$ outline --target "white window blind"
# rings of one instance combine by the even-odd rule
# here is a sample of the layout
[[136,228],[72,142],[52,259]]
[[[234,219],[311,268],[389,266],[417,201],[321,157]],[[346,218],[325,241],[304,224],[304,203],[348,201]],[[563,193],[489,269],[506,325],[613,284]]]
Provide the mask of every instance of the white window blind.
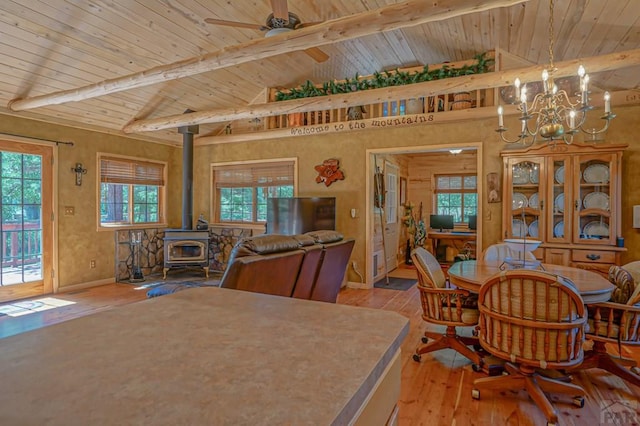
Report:
[[101,157],[100,162],[100,181],[106,183],[144,185],[164,186],[164,164],[160,163],[149,162],[133,159],[109,157]]
[[225,166],[214,166],[214,177],[216,189],[234,187],[267,186],[294,185],[294,161],[287,161],[285,162],[274,162],[264,163],[244,164]]

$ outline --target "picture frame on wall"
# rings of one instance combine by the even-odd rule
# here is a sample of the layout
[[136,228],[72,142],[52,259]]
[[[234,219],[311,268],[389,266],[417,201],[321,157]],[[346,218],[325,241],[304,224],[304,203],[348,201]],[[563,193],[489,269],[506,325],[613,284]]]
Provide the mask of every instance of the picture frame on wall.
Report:
[[493,172],[487,174],[486,178],[487,186],[487,191],[488,203],[496,203],[501,202],[501,198],[502,194],[501,193],[499,173]]

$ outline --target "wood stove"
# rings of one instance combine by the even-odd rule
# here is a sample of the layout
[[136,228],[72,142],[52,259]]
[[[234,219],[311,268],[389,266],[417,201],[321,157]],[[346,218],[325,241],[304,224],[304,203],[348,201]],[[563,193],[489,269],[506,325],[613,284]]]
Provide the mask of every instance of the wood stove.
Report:
[[166,280],[166,275],[169,269],[176,267],[201,267],[204,269],[207,279],[209,275],[209,258],[208,254],[209,242],[209,232],[177,229],[165,229],[164,246],[164,261],[163,276]]

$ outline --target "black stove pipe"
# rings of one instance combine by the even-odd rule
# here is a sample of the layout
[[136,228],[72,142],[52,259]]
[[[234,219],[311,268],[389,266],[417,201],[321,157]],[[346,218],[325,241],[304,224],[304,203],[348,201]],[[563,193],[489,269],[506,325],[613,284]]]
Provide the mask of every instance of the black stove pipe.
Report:
[[[178,133],[183,134],[183,162],[182,185],[182,230],[193,230],[192,224],[193,220],[193,149],[194,135],[199,133],[199,125],[193,125],[191,126],[183,126],[178,128]],[[194,112],[191,110],[186,110],[185,113],[189,113]]]

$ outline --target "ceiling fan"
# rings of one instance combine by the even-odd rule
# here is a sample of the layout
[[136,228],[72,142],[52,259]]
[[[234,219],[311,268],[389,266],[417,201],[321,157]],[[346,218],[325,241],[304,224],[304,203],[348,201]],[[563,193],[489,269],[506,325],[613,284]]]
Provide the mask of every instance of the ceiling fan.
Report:
[[[264,25],[250,23],[231,21],[210,18],[206,18],[205,22],[216,25],[228,26],[266,31],[265,37],[269,37],[278,34],[317,24],[319,22],[306,23],[302,23],[299,17],[288,10],[287,0],[271,0],[272,12],[267,18]],[[317,62],[324,62],[330,58],[325,52],[318,48],[310,48],[303,51]]]

